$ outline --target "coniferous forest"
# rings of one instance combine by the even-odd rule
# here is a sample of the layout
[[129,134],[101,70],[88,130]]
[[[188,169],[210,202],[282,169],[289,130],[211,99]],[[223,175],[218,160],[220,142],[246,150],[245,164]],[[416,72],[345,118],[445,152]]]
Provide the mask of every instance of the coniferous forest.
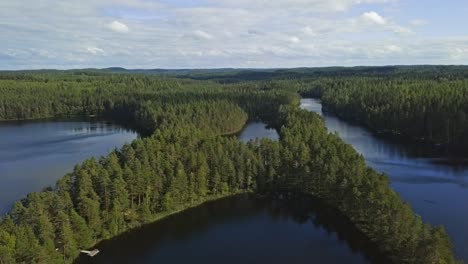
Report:
[[[82,249],[90,248],[100,241],[111,238],[147,223],[153,222],[169,214],[215,199],[239,193],[256,193],[261,194],[294,193],[310,195],[337,209],[392,263],[457,263],[450,240],[444,229],[424,223],[390,186],[388,178],[367,166],[362,156],[335,134],[329,133],[319,115],[299,109],[299,93],[321,97],[327,109],[342,117],[361,122],[374,129],[394,131],[410,137],[427,139],[433,142],[468,146],[468,93],[466,81],[460,74],[441,73],[441,78],[434,80],[428,79],[426,71],[409,69],[399,73],[356,71],[347,72],[340,69],[322,73],[298,71],[293,73],[259,74],[254,81],[242,76],[254,73],[228,74],[229,81],[220,73],[212,79],[205,74],[190,76],[158,75],[93,71],[45,72],[0,72],[0,120],[36,119],[57,116],[101,116],[135,128],[144,136],[98,159],[92,158],[76,166],[72,173],[63,176],[55,185],[29,195],[16,203],[11,211],[0,220],[0,263],[72,263]],[[264,139],[243,143],[231,136],[242,129],[247,120],[260,120],[277,129],[280,135],[280,141]]]
[[467,154],[468,146],[468,79],[457,70],[445,72],[433,71],[432,77],[422,73],[406,74],[381,74],[370,76],[363,76],[324,78],[319,78],[309,81],[304,93],[321,99],[325,110],[337,115],[341,118],[361,124],[376,132],[449,147],[465,155]]

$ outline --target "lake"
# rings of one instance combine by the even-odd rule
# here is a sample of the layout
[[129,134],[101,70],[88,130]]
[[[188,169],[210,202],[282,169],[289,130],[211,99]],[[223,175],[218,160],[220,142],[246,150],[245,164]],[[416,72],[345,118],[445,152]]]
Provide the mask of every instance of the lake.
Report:
[[393,189],[399,193],[406,201],[410,203],[416,213],[422,216],[423,220],[434,225],[443,225],[452,239],[458,256],[468,262],[468,162],[464,159],[451,157],[442,150],[419,143],[399,142],[378,137],[366,129],[341,120],[331,114],[323,113],[320,101],[315,99],[301,99],[301,108],[318,113],[322,116],[329,131],[338,133],[343,140],[353,146],[357,151],[363,155],[368,165],[375,169],[388,175]]
[[245,194],[213,201],[168,217],[156,222],[101,243],[96,246],[101,252],[92,258],[82,254],[76,263],[137,263],[141,264],[152,263],[270,263],[370,263],[360,250],[364,247],[359,238],[349,225],[338,221],[343,218],[336,215],[333,211],[323,210],[311,200],[285,200],[266,198]]
[[6,213],[14,202],[25,197],[27,193],[41,190],[45,187],[52,185],[65,174],[72,171],[75,165],[93,156],[98,157],[107,154],[115,148],[119,148],[125,143],[129,143],[137,137],[137,133],[108,122],[100,121],[85,122],[81,121],[65,121],[41,120],[35,121],[0,122],[0,214]]
[[266,124],[262,122],[256,121],[251,121],[253,122],[248,122],[238,136],[239,140],[245,143],[251,140],[255,140],[257,138],[266,138],[271,139],[276,141],[279,140],[279,136],[276,130],[272,128],[268,128]]

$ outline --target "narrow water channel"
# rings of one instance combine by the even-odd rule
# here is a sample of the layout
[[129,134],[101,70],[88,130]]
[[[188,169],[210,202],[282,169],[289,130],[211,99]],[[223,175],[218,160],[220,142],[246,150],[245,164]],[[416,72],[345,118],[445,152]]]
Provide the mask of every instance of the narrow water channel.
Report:
[[390,177],[392,188],[411,204],[415,212],[421,216],[423,220],[434,225],[443,225],[452,239],[458,256],[468,263],[468,162],[455,158],[449,157],[440,152],[417,143],[404,143],[387,140],[376,136],[364,128],[345,122],[330,114],[322,112],[322,107],[320,101],[316,99],[301,99],[301,108],[318,113],[322,116],[329,131],[338,133],[343,140],[353,146],[357,151],[363,155],[368,165],[378,171],[386,173]]

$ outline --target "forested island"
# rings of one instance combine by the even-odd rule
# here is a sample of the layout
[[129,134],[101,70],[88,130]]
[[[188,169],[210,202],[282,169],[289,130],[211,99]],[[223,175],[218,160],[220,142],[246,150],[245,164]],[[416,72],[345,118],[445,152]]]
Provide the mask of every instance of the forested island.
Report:
[[[442,73],[438,80],[430,80],[425,70],[405,69],[420,77],[407,80],[409,73],[397,74],[391,78],[383,77],[390,69],[332,70],[305,70],[269,72],[217,73],[211,78],[207,73],[151,75],[139,72],[135,73],[90,70],[61,72],[0,72],[0,120],[35,119],[56,116],[81,116],[98,115],[135,128],[144,136],[99,159],[90,159],[76,166],[72,173],[66,175],[53,186],[29,195],[15,204],[11,212],[2,218],[0,225],[0,263],[72,263],[81,250],[89,248],[99,242],[181,210],[198,205],[206,201],[241,193],[267,194],[292,193],[312,196],[339,210],[377,249],[390,263],[456,263],[450,240],[443,228],[428,225],[390,188],[388,179],[367,166],[362,156],[335,134],[329,133],[318,115],[298,108],[300,93],[321,97],[327,108],[346,118],[354,119],[378,130],[389,130],[438,143],[466,145],[467,141],[466,111],[467,89],[460,70],[454,69],[455,74]],[[240,131],[248,119],[260,120],[277,129],[281,137],[278,142],[266,139],[243,143],[228,135]],[[419,118],[422,110],[416,107],[423,107],[426,118]],[[257,77],[252,80],[244,75]]]

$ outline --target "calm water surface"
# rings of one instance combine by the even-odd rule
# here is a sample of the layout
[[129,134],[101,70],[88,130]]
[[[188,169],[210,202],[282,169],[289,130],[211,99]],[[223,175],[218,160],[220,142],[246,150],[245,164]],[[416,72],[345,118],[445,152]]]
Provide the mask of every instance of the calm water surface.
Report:
[[276,130],[272,128],[268,128],[266,124],[262,122],[249,122],[244,128],[240,134],[239,133],[238,139],[242,141],[243,142],[247,142],[251,140],[255,140],[257,138],[268,138],[274,140],[278,140],[279,136]]
[[93,156],[97,157],[108,154],[113,149],[133,140],[137,137],[136,133],[113,124],[99,121],[90,122],[60,121],[56,122],[50,121],[29,121],[25,122],[0,122],[0,215],[9,210],[14,201],[21,199],[29,192],[42,190],[44,187],[52,185],[65,174],[72,171],[74,166],[78,163]]
[[354,235],[340,224],[332,224],[339,218],[329,212],[318,211],[311,207],[312,202],[287,202],[283,200],[261,199],[246,194],[206,203],[198,207],[190,209],[139,229],[97,245],[101,252],[93,258],[83,255],[78,259],[77,263],[137,263],[141,264],[160,263],[265,263],[273,264],[278,263],[369,263],[359,250],[359,244],[349,244],[343,240]]
[[320,101],[315,99],[301,99],[301,108],[322,114],[329,131],[337,132],[342,139],[353,146],[366,160],[367,164],[378,171],[386,173],[390,178],[392,187],[407,201],[411,204],[416,213],[422,216],[424,221],[437,225],[444,225],[455,245],[457,255],[468,262],[468,166],[465,161],[448,157],[442,153],[418,144],[408,143],[404,144],[378,138],[366,129],[340,120],[332,115],[322,112]]

